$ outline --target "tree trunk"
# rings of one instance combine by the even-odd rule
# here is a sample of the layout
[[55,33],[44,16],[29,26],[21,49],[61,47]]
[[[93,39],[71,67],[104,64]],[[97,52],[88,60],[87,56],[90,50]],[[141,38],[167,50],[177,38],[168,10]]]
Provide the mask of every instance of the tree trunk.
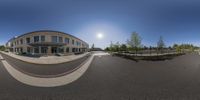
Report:
[[137,47],[135,47],[135,51],[136,51],[135,53],[137,57],[137,48]]

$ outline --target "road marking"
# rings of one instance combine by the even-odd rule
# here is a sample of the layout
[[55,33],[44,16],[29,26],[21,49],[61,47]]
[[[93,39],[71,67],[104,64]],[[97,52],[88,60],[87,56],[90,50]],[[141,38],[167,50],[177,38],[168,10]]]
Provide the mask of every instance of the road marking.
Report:
[[41,78],[28,75],[21,72],[12,67],[6,60],[3,60],[2,62],[4,66],[10,75],[20,82],[25,84],[27,85],[39,87],[53,87],[66,85],[73,82],[81,77],[86,71],[90,65],[94,57],[94,56],[103,55],[109,55],[104,53],[105,54],[97,53],[99,54],[95,54],[91,55],[91,56],[87,62],[80,67],[80,68],[73,72],[69,74],[63,76],[50,78]]

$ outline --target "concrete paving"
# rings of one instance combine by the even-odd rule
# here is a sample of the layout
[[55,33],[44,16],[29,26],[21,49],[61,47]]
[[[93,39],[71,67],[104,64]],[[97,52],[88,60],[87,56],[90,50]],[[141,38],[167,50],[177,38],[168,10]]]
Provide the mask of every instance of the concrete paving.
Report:
[[91,53],[87,52],[83,54],[76,55],[60,56],[54,56],[40,57],[36,57],[38,58],[23,56],[17,55],[13,53],[9,52],[6,52],[0,51],[0,53],[2,53],[12,57],[16,59],[22,60],[22,61],[35,64],[57,64],[71,61],[81,58]]
[[46,65],[40,64],[34,64],[25,62],[14,58],[6,55],[4,54],[2,54],[3,58],[13,67],[24,72],[32,74],[35,76],[38,75],[42,76],[55,75],[65,73],[72,70],[76,68],[82,63],[89,58],[90,55],[85,56],[81,58],[68,62],[66,62],[58,64],[44,64]]
[[192,54],[190,55],[184,55],[176,58],[172,60],[164,61],[158,61],[154,62],[150,61],[143,61],[135,62],[130,60],[117,57],[109,56],[95,56],[90,66],[86,72],[77,80],[70,84],[58,87],[48,88],[41,88],[25,85],[17,81],[9,75],[0,61],[0,100],[56,100],[200,100],[200,56]]
[[[60,75],[55,77],[55,75],[54,75],[50,77],[37,77],[33,75],[29,72],[28,74],[27,72],[23,70],[23,72],[18,69],[15,68],[9,64],[6,60],[9,60],[7,59],[2,61],[3,64],[11,76],[12,76],[17,80],[22,83],[32,86],[41,87],[53,87],[65,85],[70,83],[76,80],[83,75],[88,68],[93,59],[94,56],[99,55],[104,55],[104,53],[102,54],[94,54],[89,58],[87,59],[90,59],[85,62],[86,63],[82,62],[84,64],[79,65],[78,69],[74,70],[73,72]],[[52,66],[55,67],[56,67],[56,65]],[[46,69],[48,70],[48,66]],[[63,69],[65,68],[63,67],[62,67]]]

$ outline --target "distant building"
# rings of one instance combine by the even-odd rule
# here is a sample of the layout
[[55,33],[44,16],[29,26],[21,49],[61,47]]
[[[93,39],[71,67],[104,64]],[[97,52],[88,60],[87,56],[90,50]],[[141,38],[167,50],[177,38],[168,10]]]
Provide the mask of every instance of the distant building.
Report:
[[36,31],[27,33],[17,37],[15,37],[11,39],[6,43],[6,47],[8,50],[8,51],[16,53],[22,53],[36,55],[53,55],[58,53],[65,54],[79,53],[88,51],[89,46],[87,43],[80,39],[76,37],[69,34],[57,31],[41,30],[43,31]]
[[92,48],[91,47],[90,51],[104,51],[100,48],[94,48],[96,47]]

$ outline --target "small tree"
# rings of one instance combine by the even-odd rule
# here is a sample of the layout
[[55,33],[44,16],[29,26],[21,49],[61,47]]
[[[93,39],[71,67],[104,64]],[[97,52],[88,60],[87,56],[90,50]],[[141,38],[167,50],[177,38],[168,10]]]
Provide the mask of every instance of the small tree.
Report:
[[5,51],[5,49],[6,49],[4,45],[1,45],[0,47],[0,51]]
[[152,47],[151,45],[149,48],[149,53],[151,56],[152,51],[151,53]]
[[176,49],[178,46],[178,44],[174,44],[173,47],[173,49]]
[[120,43],[118,42],[116,42],[115,47],[116,51],[118,52],[120,48]]
[[137,32],[133,32],[131,35],[130,40],[127,41],[127,44],[131,47],[135,49],[135,52],[137,56],[137,54],[138,49],[141,45],[141,40],[142,40],[138,33]]
[[127,47],[126,44],[122,44],[120,47],[120,51],[127,51]]
[[119,50],[120,45],[118,41],[117,43],[111,45],[113,46],[109,47],[113,50],[112,51],[116,52],[120,51]]
[[110,46],[111,47],[109,47],[111,52],[114,51],[114,46],[111,40]]
[[162,54],[162,50],[165,46],[165,44],[163,40],[162,36],[160,36],[159,41],[157,43],[157,48],[160,52],[161,51]]
[[106,46],[105,51],[110,51],[110,49],[111,48],[107,47]]
[[176,52],[181,53],[182,51],[182,50],[181,46],[178,46],[174,49],[176,49]]

